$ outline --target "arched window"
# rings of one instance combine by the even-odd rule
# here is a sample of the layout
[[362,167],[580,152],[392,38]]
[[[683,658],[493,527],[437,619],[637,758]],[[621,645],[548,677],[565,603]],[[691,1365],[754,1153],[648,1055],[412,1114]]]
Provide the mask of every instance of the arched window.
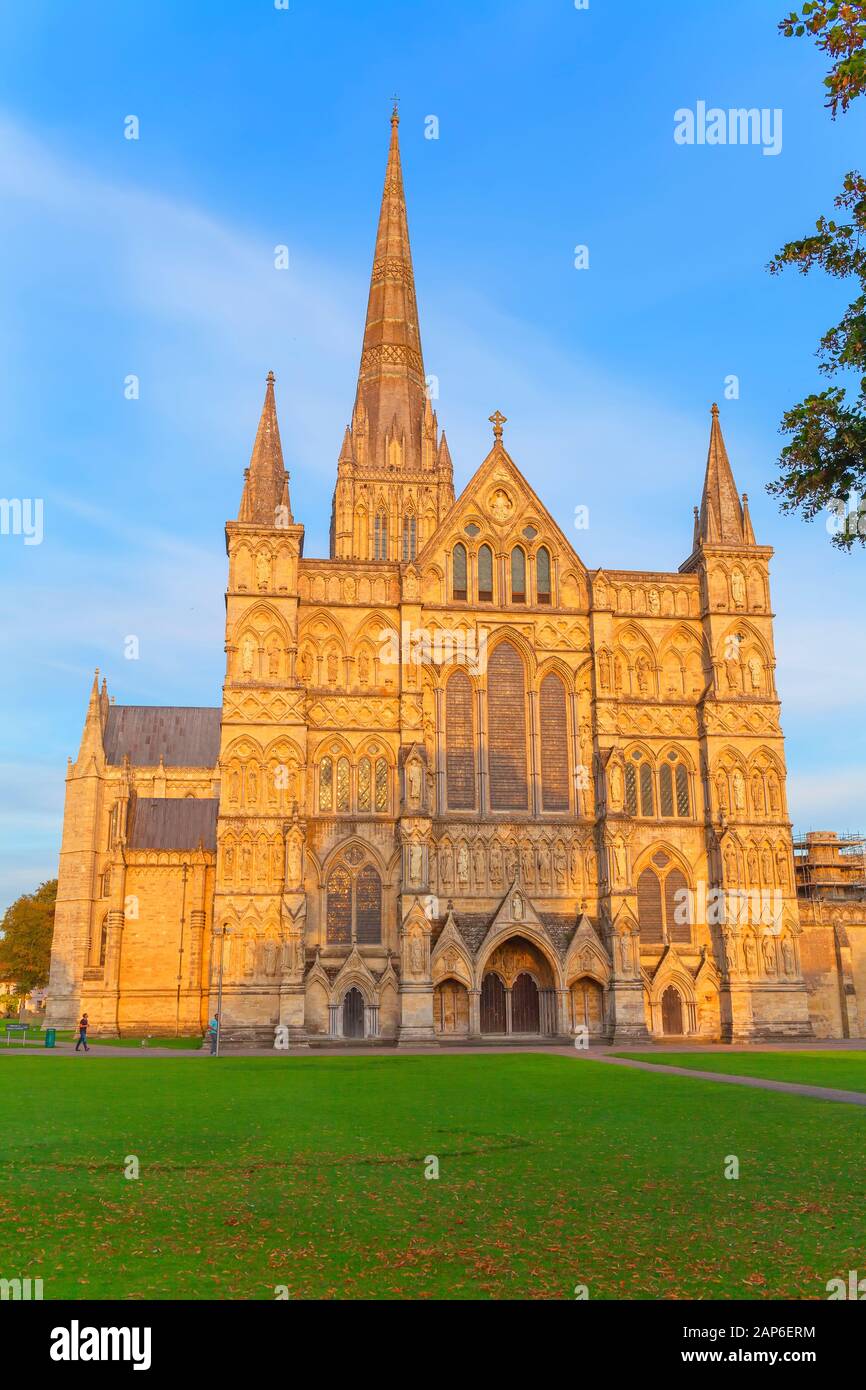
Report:
[[542,808],[546,811],[569,811],[569,768],[566,694],[562,679],[550,673],[540,684],[540,709]]
[[626,766],[626,809],[629,815],[651,818],[655,815],[652,767],[641,751],[636,749]]
[[677,814],[681,817],[687,817],[691,814],[690,809],[689,784],[688,773],[684,764],[678,763],[675,770]]
[[674,866],[668,873],[664,882],[665,915],[669,941],[681,944],[691,944],[691,932],[689,919],[690,911],[690,900],[687,880],[680,870]]
[[363,812],[370,812],[372,808],[372,766],[369,758],[363,758],[360,762],[358,770],[358,811]]
[[462,601],[467,599],[467,552],[465,546],[459,542],[454,548],[452,555],[452,596],[455,601]]
[[99,966],[104,967],[106,962],[108,929],[107,918],[102,921],[99,943]]
[[377,870],[370,864],[365,864],[355,876],[345,864],[340,863],[333,868],[327,883],[326,931],[328,944],[379,944],[382,936],[382,882]]
[[348,758],[342,756],[337,763],[336,788],[336,808],[338,812],[344,812],[350,810],[350,766]]
[[688,770],[673,750],[667,756],[660,769],[659,777],[660,789],[660,808],[662,817],[688,817],[690,813],[690,804],[688,774]]
[[524,667],[519,653],[508,640],[497,645],[488,662],[487,679],[487,712],[490,802],[492,810],[528,810],[527,754]]
[[445,701],[446,787],[447,806],[451,810],[476,810],[475,755],[472,685],[464,671],[455,671],[447,681]]
[[373,866],[367,864],[359,874],[356,883],[355,906],[355,939],[360,944],[378,944],[381,940],[382,888],[380,876]]
[[664,941],[687,945],[691,943],[691,921],[693,902],[686,877],[665,851],[659,850],[652,857],[652,865],[646,867],[638,877],[637,892],[641,942],[645,944],[660,944]]
[[478,551],[478,601],[483,602],[493,602],[493,558],[491,548],[484,544]]
[[402,551],[403,562],[407,563],[414,560],[416,555],[416,518],[413,513],[404,517],[403,522]]
[[326,922],[327,940],[329,944],[347,944],[351,941],[352,929],[353,905],[352,880],[348,871],[343,865],[337,865],[329,877],[327,887],[327,903]]
[[636,767],[633,762],[629,762],[626,766],[625,771],[625,777],[626,793],[625,797],[626,805],[626,809],[629,815],[636,816],[638,812]]
[[640,766],[639,778],[640,784],[640,793],[641,815],[645,818],[652,818],[654,814],[654,803],[652,770],[649,762],[643,762]]
[[375,770],[375,808],[377,813],[384,813],[388,811],[389,803],[389,781],[388,764],[384,756],[376,759]]
[[523,549],[518,546],[511,551],[511,599],[513,603],[526,603],[526,558]]
[[536,591],[538,604],[551,604],[551,568],[549,551],[544,546],[537,551],[536,562]]
[[388,559],[388,527],[387,514],[383,509],[376,513],[374,520],[374,559],[383,561]]
[[321,760],[319,771],[319,811],[331,811],[333,807],[333,762],[330,757],[326,757]]
[[651,868],[645,868],[637,880],[637,901],[641,943],[651,945],[663,943],[663,917],[661,884],[657,874]]

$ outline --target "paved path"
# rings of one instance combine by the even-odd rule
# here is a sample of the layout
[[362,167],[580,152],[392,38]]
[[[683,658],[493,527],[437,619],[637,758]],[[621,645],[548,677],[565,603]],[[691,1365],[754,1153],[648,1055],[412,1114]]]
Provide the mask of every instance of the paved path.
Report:
[[666,1073],[706,1081],[718,1082],[805,1096],[812,1098],[866,1106],[866,1093],[799,1083],[781,1081],[765,1078],[718,1072],[714,1072],[605,1055],[596,1059],[607,1064],[630,1067],[659,1074]]

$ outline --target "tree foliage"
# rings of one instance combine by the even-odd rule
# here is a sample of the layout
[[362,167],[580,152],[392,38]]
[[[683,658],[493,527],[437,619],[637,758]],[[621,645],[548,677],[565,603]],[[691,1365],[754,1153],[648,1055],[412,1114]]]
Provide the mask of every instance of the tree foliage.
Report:
[[47,985],[54,923],[57,879],[42,883],[33,893],[21,895],[7,910],[0,925],[0,977],[14,981],[19,991],[24,994]]
[[[849,171],[834,204],[838,217],[818,217],[815,233],[787,243],[772,259],[768,268],[774,275],[791,266],[806,274],[817,267],[834,278],[855,280],[860,291],[838,323],[824,334],[818,347],[819,369],[828,378],[851,372],[859,377],[859,386],[850,401],[843,386],[835,385],[807,397],[783,415],[781,432],[791,438],[779,457],[780,476],[767,487],[779,500],[783,512],[800,511],[809,521],[825,510],[835,546],[848,550],[857,542],[866,546],[866,541],[866,440],[866,251],[861,243],[866,229],[866,180],[856,171]],[[866,4],[806,0],[799,13],[793,12],[778,25],[785,37],[811,36],[833,62],[825,81],[828,92],[826,103],[833,119],[866,90]]]

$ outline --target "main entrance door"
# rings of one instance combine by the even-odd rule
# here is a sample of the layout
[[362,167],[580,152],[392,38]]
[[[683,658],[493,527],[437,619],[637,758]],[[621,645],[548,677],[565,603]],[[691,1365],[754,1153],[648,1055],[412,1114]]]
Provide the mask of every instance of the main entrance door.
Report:
[[483,977],[480,1006],[480,1018],[481,1032],[489,1034],[504,1034],[506,1030],[506,1006],[505,989],[502,981],[498,975],[491,972]]
[[662,1021],[663,1033],[667,1035],[682,1035],[683,1031],[682,999],[679,993],[675,987],[669,985],[664,991],[662,997]]
[[365,1034],[364,1023],[364,1003],[363,998],[359,990],[353,987],[346,994],[343,1001],[343,1036],[347,1038],[363,1038]]
[[539,999],[538,989],[533,977],[526,973],[520,973],[515,981],[512,990],[512,1032],[537,1034],[540,1030]]

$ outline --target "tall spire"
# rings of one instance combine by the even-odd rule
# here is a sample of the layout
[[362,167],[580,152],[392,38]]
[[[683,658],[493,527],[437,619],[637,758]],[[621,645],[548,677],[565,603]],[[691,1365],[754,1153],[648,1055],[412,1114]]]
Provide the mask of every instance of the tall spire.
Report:
[[[374,467],[399,460],[411,469],[421,467],[421,441],[425,407],[425,379],[399,147],[399,117],[395,103],[391,118],[391,136],[371,278],[352,432],[360,422],[366,433],[366,461]],[[386,451],[390,445],[395,444],[394,456],[386,458]]]
[[284,466],[276,409],[274,388],[275,374],[271,371],[267,374],[265,398],[249,466],[245,473],[245,483],[238,517],[238,521],[272,527],[277,524],[277,509],[287,495],[288,475]]
[[734,480],[720,425],[718,405],[713,404],[710,439],[704,486],[697,529],[697,539],[706,545],[742,545],[750,543],[746,534],[743,510]]

